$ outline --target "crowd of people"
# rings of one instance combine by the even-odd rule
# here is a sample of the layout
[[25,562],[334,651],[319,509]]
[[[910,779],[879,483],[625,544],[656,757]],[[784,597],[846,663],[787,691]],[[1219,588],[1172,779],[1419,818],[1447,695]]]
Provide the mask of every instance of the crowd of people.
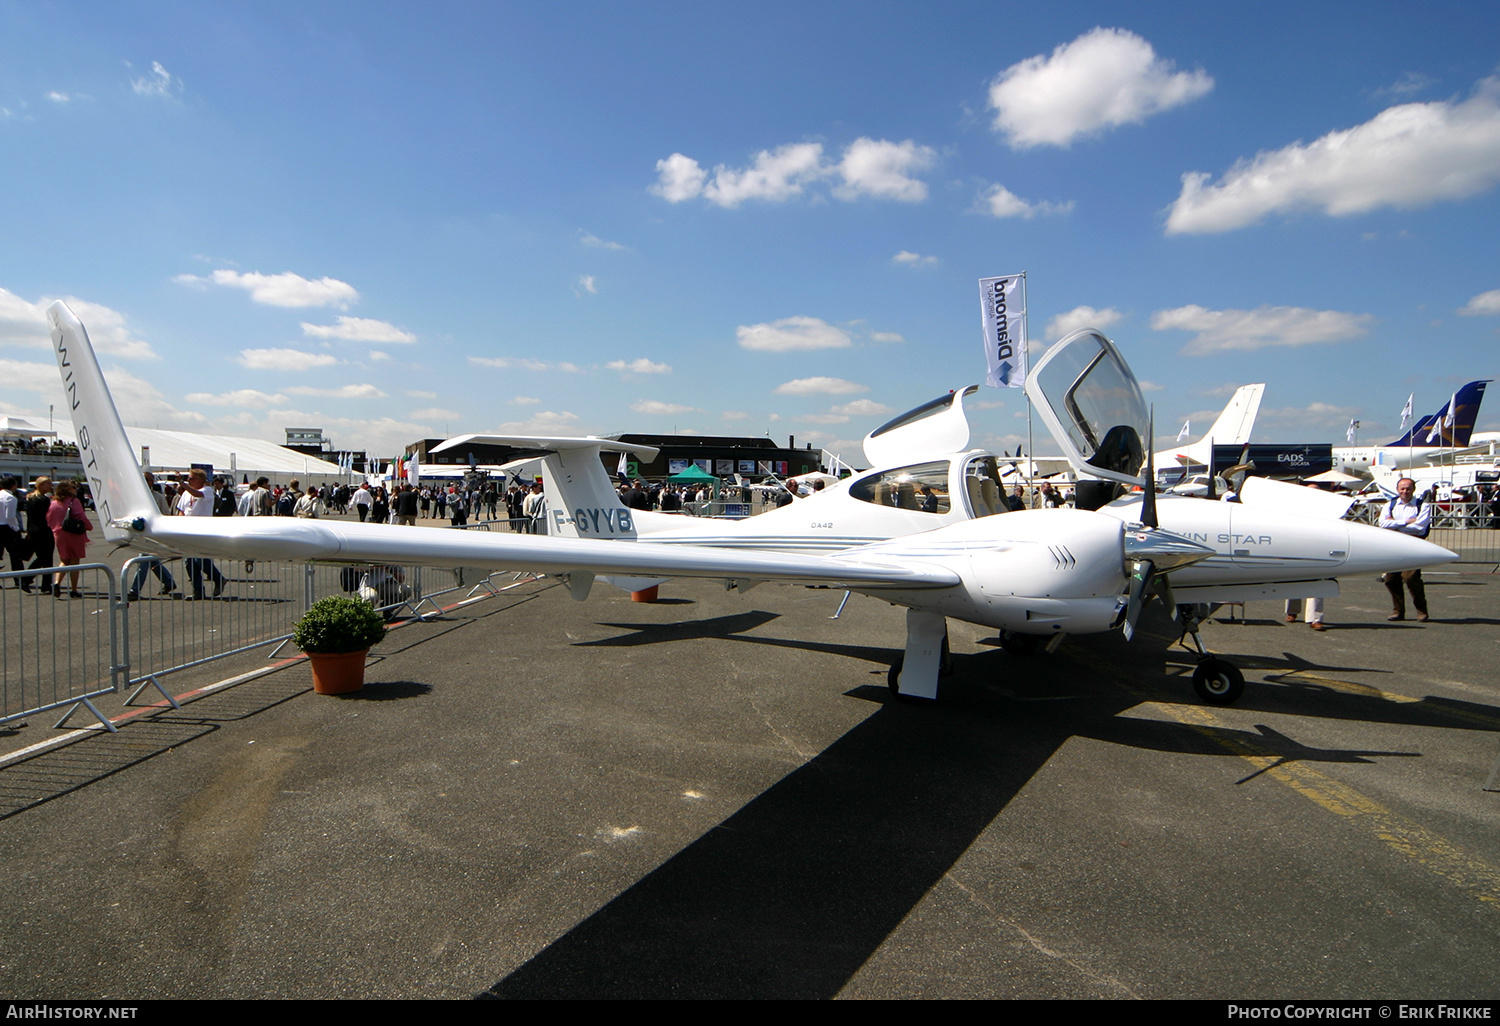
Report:
[[[80,564],[85,554],[88,533],[94,528],[79,497],[79,486],[70,480],[54,484],[48,476],[37,477],[30,492],[19,496],[20,483],[13,475],[0,478],[0,549],[9,557],[11,572]],[[18,587],[26,592],[62,598],[63,573],[35,573],[16,579]],[[67,575],[71,586],[68,597],[79,598],[79,571],[72,571]]]

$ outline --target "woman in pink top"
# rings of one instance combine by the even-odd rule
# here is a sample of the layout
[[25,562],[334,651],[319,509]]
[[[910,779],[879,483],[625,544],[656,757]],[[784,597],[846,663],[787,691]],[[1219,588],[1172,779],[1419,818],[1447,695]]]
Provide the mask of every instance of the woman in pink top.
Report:
[[[77,566],[85,555],[87,541],[87,531],[94,529],[77,494],[77,485],[72,482],[62,482],[57,485],[53,501],[47,512],[47,522],[54,536],[59,565]],[[64,525],[71,513],[73,519],[82,522],[86,529],[85,533],[75,533],[65,530]],[[79,571],[72,571],[70,597],[77,598],[83,597],[78,589]],[[61,573],[53,585],[53,597],[61,598]]]

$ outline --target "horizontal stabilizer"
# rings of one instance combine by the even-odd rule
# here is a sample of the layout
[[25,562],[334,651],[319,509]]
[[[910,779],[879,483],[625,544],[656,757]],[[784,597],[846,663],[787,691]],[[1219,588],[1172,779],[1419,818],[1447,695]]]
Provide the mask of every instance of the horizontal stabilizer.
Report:
[[627,443],[595,437],[538,436],[520,435],[464,434],[448,439],[429,451],[434,453],[448,451],[461,448],[465,445],[505,445],[517,448],[557,453],[591,449],[603,452],[626,452],[642,456],[648,460],[654,460],[659,453],[659,449],[653,446]]

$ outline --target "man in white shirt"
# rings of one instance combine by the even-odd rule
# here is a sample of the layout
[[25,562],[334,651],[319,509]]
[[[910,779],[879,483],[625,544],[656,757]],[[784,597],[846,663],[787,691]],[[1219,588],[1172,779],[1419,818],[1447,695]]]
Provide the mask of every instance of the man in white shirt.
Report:
[[365,522],[373,503],[373,499],[367,482],[361,484],[359,488],[354,494],[351,501],[356,508],[361,523]]
[[[18,486],[16,479],[10,475],[0,478],[0,548],[10,556],[12,572],[24,569],[27,553],[18,513],[20,506],[15,490]],[[17,587],[24,587],[24,582],[18,578]]]
[[[1384,509],[1379,523],[1380,527],[1423,538],[1428,536],[1430,528],[1431,510],[1422,500],[1415,498],[1415,482],[1410,478],[1401,478],[1397,485],[1397,497],[1389,502]],[[1424,585],[1420,569],[1401,572],[1385,573],[1382,579],[1392,597],[1393,612],[1387,619],[1391,621],[1405,620],[1405,605],[1402,582],[1410,592],[1419,622],[1426,622],[1429,618]]]
[[[208,485],[206,473],[200,469],[192,469],[188,481],[180,484],[175,506],[179,514],[187,516],[200,516],[209,517],[213,516],[214,496]],[[226,580],[210,558],[189,557],[184,562],[192,584],[193,599],[201,600],[205,597],[203,577],[206,571],[214,586],[213,596],[218,597],[222,592]]]

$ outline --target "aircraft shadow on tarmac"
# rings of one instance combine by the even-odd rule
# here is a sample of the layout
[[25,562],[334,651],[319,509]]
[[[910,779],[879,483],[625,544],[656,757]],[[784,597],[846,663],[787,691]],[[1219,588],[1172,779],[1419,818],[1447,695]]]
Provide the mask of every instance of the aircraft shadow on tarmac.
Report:
[[[1359,762],[1421,753],[1329,750],[1308,747],[1262,724],[1252,731],[1120,716],[1145,700],[1193,700],[1153,685],[1144,693],[1129,681],[1160,680],[1171,668],[1163,639],[1132,646],[1097,638],[1111,666],[1109,675],[1059,655],[1042,672],[1016,672],[1023,662],[998,650],[957,656],[939,704],[895,702],[885,688],[861,685],[845,694],[881,703],[873,714],[482,993],[479,998],[827,998],[837,994],[1063,744],[1075,736],[1168,753],[1272,757],[1279,764],[1298,761]],[[1500,728],[1500,709],[1476,705],[1455,717],[1445,701],[1399,704],[1381,698],[1291,684],[1246,690],[1275,694],[1261,706],[1353,719],[1472,728],[1478,719]],[[749,636],[756,613],[676,625],[629,624],[635,644],[707,637],[833,652],[885,663],[895,652]]]
[[657,623],[615,623],[601,622],[601,625],[636,632],[626,635],[575,643],[576,647],[629,647],[675,641],[728,638],[757,628],[771,621],[779,618],[780,614],[757,610],[707,619]]

